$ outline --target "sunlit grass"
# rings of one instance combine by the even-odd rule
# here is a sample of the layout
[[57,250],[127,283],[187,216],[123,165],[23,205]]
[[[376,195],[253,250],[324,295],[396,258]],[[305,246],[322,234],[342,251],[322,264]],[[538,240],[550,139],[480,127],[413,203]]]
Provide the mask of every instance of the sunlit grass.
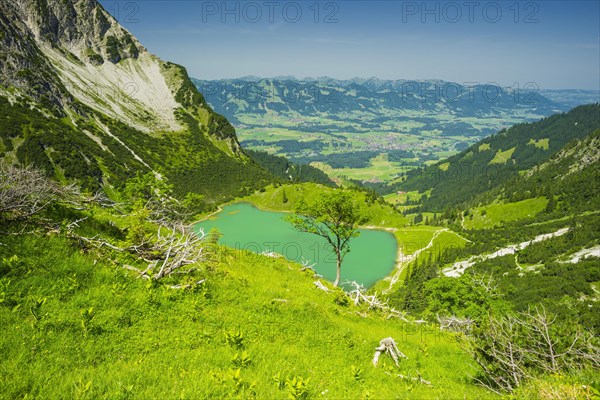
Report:
[[505,164],[511,159],[512,155],[516,149],[516,146],[505,151],[498,150],[495,156],[489,163],[490,165],[493,164]]
[[538,197],[517,202],[504,204],[492,204],[476,208],[471,211],[471,215],[465,217],[463,226],[467,229],[489,229],[501,224],[526,218],[531,218],[543,211],[549,201],[544,197]]
[[540,148],[544,150],[548,150],[549,148],[549,138],[545,138],[537,140],[536,140],[532,138],[528,143],[528,145],[533,145],[538,148]]
[[[137,279],[120,266],[121,260],[92,251],[84,253],[60,237],[48,239],[24,236],[10,239],[11,247],[22,261],[23,271],[2,279],[4,302],[0,307],[0,322],[4,329],[0,342],[1,397],[92,398],[282,398],[289,397],[284,386],[281,390],[274,378],[278,375],[281,380],[297,377],[309,380],[308,390],[311,398],[361,397],[369,393],[375,398],[422,398],[494,398],[493,394],[473,384],[468,376],[475,371],[467,353],[461,350],[455,336],[428,325],[410,325],[371,311],[335,304],[336,294],[322,292],[313,285],[312,274],[299,272],[300,267],[284,260],[222,249],[213,273],[207,275],[207,285],[196,291],[178,291]],[[400,348],[409,358],[396,367],[385,356],[377,369],[371,365],[373,350],[381,339],[389,336],[395,338]],[[41,321],[35,325],[29,311],[31,300],[45,298]],[[431,386],[419,385],[396,378],[392,374],[420,376],[432,382]],[[89,309],[92,317],[88,334],[82,330],[82,312]],[[227,334],[240,337],[239,346],[227,342]],[[244,365],[236,364],[242,352],[248,361]],[[0,256],[7,257],[5,250],[0,250]]]

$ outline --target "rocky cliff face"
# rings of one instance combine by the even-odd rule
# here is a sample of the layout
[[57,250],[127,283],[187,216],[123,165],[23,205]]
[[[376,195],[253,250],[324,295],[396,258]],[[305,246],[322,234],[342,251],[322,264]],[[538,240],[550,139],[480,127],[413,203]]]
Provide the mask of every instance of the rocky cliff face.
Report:
[[8,0],[0,0],[0,83],[4,87],[0,87],[0,91],[12,95],[19,94],[29,96],[37,102],[43,102],[45,106],[59,113],[64,106],[72,100],[61,86],[60,80],[48,60],[41,51],[35,38],[24,18],[25,12],[23,3],[15,2]]
[[46,2],[34,0],[25,0],[22,4],[22,8],[25,14],[25,21],[35,37],[62,47],[74,54],[81,59],[97,64],[101,64],[106,60],[114,64],[125,58],[137,58],[141,50],[145,51],[137,40],[121,26],[94,0],[85,0],[54,2]]
[[[112,174],[114,169],[105,168],[109,158],[132,163],[125,168],[131,175],[137,168],[166,171],[175,180],[185,181],[185,190],[207,192],[201,181],[210,181],[213,177],[206,177],[208,171],[230,171],[230,164],[255,170],[250,175],[266,177],[242,152],[233,128],[225,118],[213,112],[191,82],[184,68],[162,60],[151,54],[95,0],[0,0],[0,100],[4,97],[11,106],[34,110],[50,118],[68,118],[70,127],[78,130],[84,147],[65,156],[67,149],[49,139],[29,138],[21,126],[22,132],[5,139],[13,141],[0,147],[0,155],[21,161],[33,159],[47,167],[54,166],[55,174],[64,175],[58,161],[62,157],[81,157],[87,164],[96,168],[95,176]],[[215,181],[227,183],[228,177],[219,176]],[[145,134],[157,140],[145,139],[138,134]],[[182,160],[181,148],[189,158]],[[243,183],[243,179],[235,177],[236,182]],[[182,143],[174,145],[174,138]]]
[[100,64],[105,60],[115,63],[125,58],[136,58],[140,51],[141,46],[133,36],[123,28],[94,0],[84,0],[53,2],[47,2],[35,0],[21,0],[17,6],[23,20],[37,39],[47,42],[71,52],[80,59]]
[[[138,58],[140,51],[145,51],[133,36],[119,25],[102,7],[93,0],[59,1],[20,0],[18,1],[0,0],[0,23],[3,73],[1,78],[4,84],[11,84],[27,90],[29,85],[26,79],[15,79],[15,75],[20,72],[20,78],[26,78],[26,72],[45,78],[51,78],[52,69],[43,58],[43,47],[48,46],[73,59],[98,65],[108,61],[114,64],[125,58]],[[46,79],[52,86],[56,86],[56,79]]]
[[14,87],[48,106],[52,103],[60,114],[62,108],[72,104],[71,97],[90,107],[143,131],[157,130],[177,130],[181,129],[174,116],[174,112],[179,106],[174,97],[178,88],[171,87],[162,74],[163,62],[147,52],[133,36],[121,26],[94,0],[69,0],[65,1],[23,0],[16,3],[2,0],[1,5],[3,13],[2,27],[6,32],[2,41],[3,52],[10,55],[3,69],[2,82],[7,87]]

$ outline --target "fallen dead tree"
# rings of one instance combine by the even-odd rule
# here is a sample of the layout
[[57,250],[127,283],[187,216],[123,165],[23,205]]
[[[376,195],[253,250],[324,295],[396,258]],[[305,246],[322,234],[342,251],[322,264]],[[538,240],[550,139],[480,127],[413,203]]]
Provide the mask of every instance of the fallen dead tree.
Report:
[[167,228],[167,233],[162,233],[165,229],[161,227],[158,229],[157,240],[152,243],[149,254],[157,254],[161,256],[140,274],[150,276],[154,279],[159,279],[174,274],[189,274],[197,269],[197,264],[205,259],[205,248],[200,244],[205,236],[204,231],[200,230],[198,234],[191,232],[182,224],[175,224],[171,228]]
[[279,254],[272,251],[264,250],[266,251],[261,252],[260,255],[272,258],[281,258],[283,257]]
[[[354,281],[347,281],[343,284],[352,285],[354,289],[344,294],[349,297],[352,303],[356,306],[363,304],[368,304],[369,309],[373,309],[388,313],[386,320],[396,318],[408,323],[419,324],[427,323],[427,321],[422,319],[416,320],[411,320],[407,318],[408,312],[400,311],[388,305],[387,301],[383,301],[377,296],[377,292],[371,295],[366,294],[366,289],[358,283]],[[318,288],[326,292],[331,291],[318,280],[313,283],[318,287]],[[310,269],[314,271],[311,266],[302,268],[302,270]],[[315,273],[315,277],[323,278],[323,277]]]
[[28,218],[40,212],[47,207],[52,204],[59,201],[68,201],[77,195],[78,191],[75,185],[62,186],[48,178],[42,171],[30,166],[23,167],[7,164],[3,162],[0,165],[0,219],[13,220],[19,220]]
[[470,332],[474,323],[474,320],[467,318],[459,318],[455,316],[444,316],[440,317],[438,314],[437,319],[440,325],[440,329],[445,330],[456,332],[461,332],[466,333]]
[[[137,268],[130,265],[123,265],[126,269],[136,272],[140,278],[157,280],[179,274],[190,274],[198,270],[200,263],[207,260],[206,249],[203,240],[207,235],[201,230],[197,233],[191,231],[181,223],[168,227],[160,226],[156,235],[145,240],[141,243],[124,248],[116,246],[102,239],[82,237],[71,232],[71,236],[97,248],[106,247],[119,252],[128,252],[137,256],[148,263],[147,267],[143,269]],[[174,285],[173,288],[184,288],[189,286]],[[201,280],[195,284],[201,284],[205,280]]]
[[[388,311],[389,313],[387,317],[386,316],[386,320],[388,320],[392,318],[397,318],[405,322],[410,322],[407,318],[407,312],[403,311],[399,311],[391,307]],[[417,321],[412,321],[415,322]]]
[[354,287],[354,289],[348,292],[348,295],[354,304],[358,306],[359,304],[364,303],[368,304],[370,309],[371,308],[386,310],[389,310],[390,308],[386,302],[382,301],[378,298],[376,293],[372,295],[367,295],[364,287],[355,281],[350,282],[346,282]]
[[408,357],[398,349],[396,344],[393,338],[389,337],[381,340],[378,347],[375,350],[374,356],[372,361],[374,366],[378,366],[379,359],[382,354],[388,354],[393,360],[397,367],[399,364],[399,358],[404,358],[408,359]]
[[386,319],[397,318],[405,322],[416,323],[423,323],[427,321],[422,320],[412,321],[407,318],[407,313],[396,309],[388,305],[387,301],[383,301],[378,297],[376,292],[372,295],[367,295],[366,290],[363,286],[353,280],[352,282],[345,282],[355,288],[347,293],[347,294],[355,306],[362,304],[367,304],[370,309],[376,309],[388,313]]
[[319,280],[318,280],[314,282],[315,286],[319,289],[325,292],[330,292],[330,290]]

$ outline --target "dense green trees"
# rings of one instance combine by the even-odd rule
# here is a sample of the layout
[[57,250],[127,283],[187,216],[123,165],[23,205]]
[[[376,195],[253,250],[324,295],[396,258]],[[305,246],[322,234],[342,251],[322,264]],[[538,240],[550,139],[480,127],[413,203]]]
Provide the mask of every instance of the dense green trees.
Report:
[[288,160],[284,157],[272,155],[266,152],[249,150],[244,150],[254,161],[274,176],[285,182],[290,182],[294,183],[303,182],[309,182],[320,183],[329,186],[336,186],[323,171],[309,165],[293,163]]
[[[151,170],[160,171],[172,182],[174,194],[182,199],[189,192],[204,195],[207,203],[224,200],[254,190],[271,182],[274,178],[267,171],[245,156],[233,156],[217,148],[204,131],[199,128],[197,122],[186,113],[180,113],[179,118],[190,130],[177,135],[152,135],[141,132],[122,123],[87,109],[90,115],[96,115],[99,121],[110,130],[111,136],[90,119],[76,118],[77,127],[65,119],[47,117],[40,112],[18,103],[10,104],[5,97],[0,96],[0,159],[13,152],[19,162],[26,165],[34,165],[57,179],[77,182],[87,189],[94,191],[111,184],[118,190],[123,189],[126,181],[135,177],[136,172],[146,173]],[[225,136],[230,135],[225,127],[225,123],[221,120],[209,129],[221,129]],[[94,136],[97,143],[84,132]]]
[[438,276],[439,264],[429,257],[427,261],[421,265],[416,261],[410,265],[404,285],[390,295],[390,303],[401,309],[407,310],[413,313],[422,313],[428,306],[428,300],[425,295],[425,284],[430,280]]
[[[430,198],[424,203],[428,209],[441,211],[445,208],[473,201],[477,196],[506,182],[519,177],[519,172],[533,167],[547,160],[574,139],[582,139],[600,127],[600,104],[579,106],[567,113],[554,115],[533,123],[519,124],[480,141],[462,152],[430,167],[414,169],[408,172],[408,180],[388,187],[384,190],[389,193],[399,190],[418,190],[422,192],[433,189]],[[510,158],[505,162],[494,163],[497,153],[513,149]],[[443,170],[438,166],[442,163],[449,163],[448,168]],[[547,139],[547,147],[535,143]]]
[[439,258],[429,257],[423,264],[416,261],[409,266],[409,271],[403,285],[389,295],[389,303],[414,315],[422,315],[434,320],[436,316],[452,316],[468,318],[479,321],[490,313],[502,313],[511,309],[512,305],[504,299],[504,295],[493,274],[470,271],[459,278],[450,278],[439,276],[441,265]]

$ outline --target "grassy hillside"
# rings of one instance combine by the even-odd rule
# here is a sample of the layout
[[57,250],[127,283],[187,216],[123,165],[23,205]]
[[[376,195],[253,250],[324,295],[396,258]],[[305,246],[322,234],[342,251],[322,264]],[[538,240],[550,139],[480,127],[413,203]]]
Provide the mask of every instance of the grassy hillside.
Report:
[[463,228],[468,229],[489,229],[504,223],[529,218],[533,218],[547,207],[548,201],[545,197],[539,197],[511,203],[497,204],[491,204],[475,208],[467,212],[462,223]]
[[[0,71],[0,399],[29,398],[123,399],[178,398],[336,399],[341,398],[423,399],[554,398],[596,398],[599,394],[600,208],[600,104],[589,105],[530,124],[520,124],[466,148],[475,138],[465,136],[465,129],[486,129],[507,119],[488,119],[503,106],[514,107],[513,96],[503,90],[499,103],[471,104],[459,120],[449,103],[426,118],[414,95],[401,119],[412,119],[407,126],[398,125],[383,106],[383,115],[368,111],[398,99],[398,87],[385,88],[375,81],[345,83],[343,104],[328,104],[332,112],[350,111],[341,121],[318,116],[305,122],[276,95],[269,106],[274,123],[263,135],[279,130],[290,137],[277,141],[282,150],[300,150],[301,159],[336,154],[330,166],[347,174],[367,165],[390,180],[388,203],[373,190],[354,186],[340,176],[347,189],[335,188],[322,172],[257,152],[257,163],[240,148],[233,125],[210,108],[182,68],[151,55],[94,0],[24,0],[18,4],[0,2],[0,49],[9,56]],[[369,290],[342,291],[311,270],[274,254],[256,254],[220,246],[218,232],[193,231],[189,223],[227,201],[248,201],[263,209],[291,212],[303,200],[309,203],[336,190],[345,190],[360,205],[368,226],[393,231],[398,245],[396,269]],[[371,360],[382,339],[392,337],[406,357],[395,363],[387,352],[376,367]],[[123,88],[108,90],[118,81],[135,83],[139,89],[125,97]],[[397,174],[394,169],[427,160],[429,167]],[[370,245],[358,267],[365,268],[379,255]],[[467,150],[437,164],[450,145]],[[300,142],[290,128],[299,125],[309,135]],[[522,118],[531,117],[529,107],[517,107]],[[280,184],[288,179],[324,183]],[[416,150],[395,146],[399,137]],[[357,99],[368,95],[373,100],[358,107]],[[250,126],[254,115],[240,121]],[[391,245],[388,268],[395,256]],[[244,105],[234,99],[231,109]],[[539,111],[555,105],[547,101]],[[439,131],[440,119],[448,132]]]
[[[324,282],[328,293],[314,285],[318,277],[283,259],[232,250],[217,245],[212,235],[201,243],[202,260],[192,264],[189,275],[172,274],[162,278],[142,279],[141,271],[168,261],[170,255],[158,250],[148,251],[168,227],[164,221],[151,222],[154,211],[146,201],[117,207],[78,196],[55,202],[31,218],[2,208],[0,244],[0,324],[5,328],[0,340],[0,398],[36,397],[51,398],[292,398],[446,398],[495,398],[496,394],[477,385],[474,379],[481,372],[465,349],[464,335],[441,330],[437,323],[414,323],[394,316],[389,309],[372,308],[364,303],[355,306],[350,296]],[[397,235],[415,246],[406,252],[421,266],[434,258],[440,248],[462,247],[466,241],[446,228],[417,226],[395,230]],[[535,398],[572,393],[580,397],[590,392],[583,385],[593,381],[593,371],[583,369],[552,377],[537,374],[515,392],[515,396]],[[309,198],[333,189],[313,184],[279,186],[247,197],[283,210],[304,195]],[[393,337],[406,357],[397,368],[386,354],[377,368],[372,365],[374,349],[384,337]],[[391,207],[376,202],[368,206],[373,210],[373,221],[386,225]],[[278,203],[284,189],[291,192],[288,203]],[[365,192],[357,191],[356,196],[366,196]]]
[[[84,249],[63,235],[57,233],[46,235],[3,236],[0,249],[1,271],[0,323],[5,329],[0,341],[1,398],[32,397],[57,398],[222,398],[226,397],[261,398],[335,398],[351,396],[357,398],[492,398],[493,394],[472,384],[468,376],[476,371],[454,336],[427,325],[411,325],[365,308],[339,304],[341,296],[338,292],[326,293],[314,287],[312,275],[298,271],[300,266],[282,260],[220,248],[216,249],[211,263],[203,267],[205,283],[192,290],[169,289],[168,285],[138,279],[122,265],[137,262],[109,249]],[[393,336],[399,347],[409,358],[396,367],[385,356],[379,368],[372,367],[371,359],[380,339]],[[421,376],[433,385],[425,385],[396,377],[397,373],[410,377]],[[96,223],[88,222],[81,228],[90,231]]]

